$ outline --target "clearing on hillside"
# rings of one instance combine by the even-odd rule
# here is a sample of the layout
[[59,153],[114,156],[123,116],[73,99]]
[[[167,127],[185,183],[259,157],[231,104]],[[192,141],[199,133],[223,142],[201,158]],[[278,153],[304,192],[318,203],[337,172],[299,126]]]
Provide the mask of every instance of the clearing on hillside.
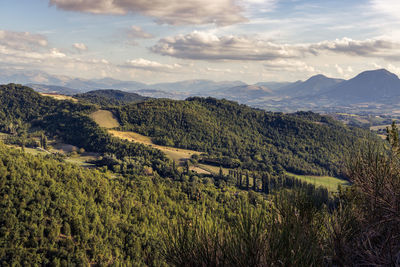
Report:
[[39,93],[43,96],[46,96],[51,97],[57,100],[69,100],[75,102],[79,101],[78,100],[70,96],[57,94],[49,93]]
[[109,129],[117,127],[121,126],[120,125],[117,119],[112,112],[111,112],[107,110],[99,110],[94,112],[89,116],[101,127],[107,128]]
[[122,139],[125,139],[129,141],[132,141],[151,146],[162,151],[169,157],[173,160],[177,161],[177,162],[185,160],[189,158],[194,154],[201,154],[201,152],[190,150],[183,149],[164,146],[157,145],[153,143],[149,137],[141,135],[137,133],[133,132],[128,132],[112,130],[109,130],[109,133],[113,135]]
[[321,186],[325,187],[331,192],[337,192],[338,187],[339,185],[344,186],[349,185],[348,181],[333,177],[327,176],[316,176],[298,175],[286,172],[287,175],[297,178],[308,183],[314,184],[316,187]]

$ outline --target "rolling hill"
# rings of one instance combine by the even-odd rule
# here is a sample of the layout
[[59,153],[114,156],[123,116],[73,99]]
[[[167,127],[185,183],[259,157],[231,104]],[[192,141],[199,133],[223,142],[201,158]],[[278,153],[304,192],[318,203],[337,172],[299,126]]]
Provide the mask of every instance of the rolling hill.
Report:
[[288,171],[301,174],[332,175],[340,175],[340,162],[344,154],[359,140],[367,136],[367,131],[347,127],[330,118],[311,113],[301,113],[291,114],[273,113],[255,109],[226,100],[219,100],[212,98],[202,98],[194,97],[183,101],[165,100],[152,100],[142,103],[120,106],[114,110],[121,124],[120,130],[133,131],[151,137],[156,144],[200,151],[208,153],[208,161],[230,167],[240,167],[248,169],[264,169],[270,166],[281,166]]
[[120,105],[130,103],[140,102],[148,100],[149,98],[140,95],[136,93],[126,92],[119,90],[107,89],[102,90],[96,90],[74,95],[74,97],[80,100],[95,104],[102,105]]
[[266,97],[273,95],[273,91],[265,86],[247,85],[235,86],[237,87],[226,88],[210,91],[198,95],[208,97],[209,96],[217,98],[222,99],[222,98],[230,100],[237,101],[241,103],[246,103],[255,99]]

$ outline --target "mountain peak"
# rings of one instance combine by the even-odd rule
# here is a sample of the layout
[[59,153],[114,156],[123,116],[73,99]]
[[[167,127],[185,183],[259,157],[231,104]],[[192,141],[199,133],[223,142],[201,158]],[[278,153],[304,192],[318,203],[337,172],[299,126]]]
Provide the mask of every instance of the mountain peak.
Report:
[[382,68],[382,69],[371,70],[365,71],[356,76],[355,78],[362,78],[369,77],[374,79],[379,78],[386,78],[399,79],[397,75],[387,70]]

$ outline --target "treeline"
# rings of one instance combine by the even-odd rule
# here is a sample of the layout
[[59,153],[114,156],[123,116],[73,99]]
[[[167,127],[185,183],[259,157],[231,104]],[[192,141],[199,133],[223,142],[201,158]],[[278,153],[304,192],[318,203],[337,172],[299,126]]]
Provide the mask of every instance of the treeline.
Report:
[[206,153],[202,159],[208,162],[231,168],[239,167],[251,170],[264,170],[270,166],[280,166],[288,171],[300,174],[342,176],[341,170],[343,155],[349,152],[352,146],[363,138],[367,138],[368,132],[363,130],[350,128],[330,118],[309,112],[304,112],[293,114],[272,113],[250,108],[230,101],[195,97],[184,101],[164,100],[153,100],[142,103],[126,105],[115,109],[122,124],[121,129],[138,132],[151,137],[156,144],[198,150]]
[[131,103],[142,102],[151,99],[140,95],[139,94],[117,90],[109,89],[104,89],[102,90],[96,90],[74,95],[74,98],[78,99],[81,101],[90,103],[102,106],[117,106],[126,104]]

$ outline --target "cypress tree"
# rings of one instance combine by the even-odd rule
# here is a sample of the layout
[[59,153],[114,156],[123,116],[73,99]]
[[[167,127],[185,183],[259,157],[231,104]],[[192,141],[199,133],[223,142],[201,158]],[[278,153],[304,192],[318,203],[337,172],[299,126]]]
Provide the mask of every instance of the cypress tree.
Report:
[[249,185],[250,187],[249,182],[249,174],[247,170],[246,175],[246,189],[249,190]]

